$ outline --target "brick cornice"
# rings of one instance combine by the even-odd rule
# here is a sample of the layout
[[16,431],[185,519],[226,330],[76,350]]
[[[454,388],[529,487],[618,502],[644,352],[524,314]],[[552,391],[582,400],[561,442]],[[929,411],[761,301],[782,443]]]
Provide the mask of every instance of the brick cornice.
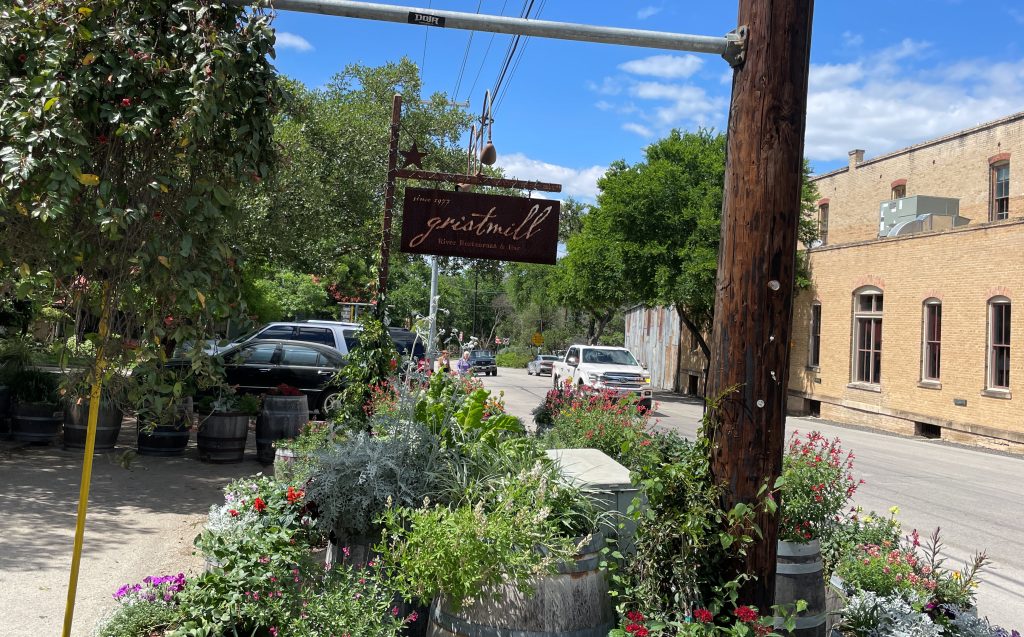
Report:
[[1009,161],[1011,156],[1009,152],[1003,152],[989,157],[988,162],[990,165],[1001,162]]
[[830,203],[830,198],[823,198],[819,200],[818,201],[816,205],[818,206],[827,205]]
[[891,188],[894,188],[898,186],[904,186],[908,183],[906,179],[898,179],[891,182]]

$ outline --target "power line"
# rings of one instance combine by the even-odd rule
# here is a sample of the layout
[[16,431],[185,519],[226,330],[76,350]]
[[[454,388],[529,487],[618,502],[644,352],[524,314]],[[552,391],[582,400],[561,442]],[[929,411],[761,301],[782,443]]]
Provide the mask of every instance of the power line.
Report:
[[[529,36],[522,42],[522,46],[519,50],[514,62],[509,70],[507,80],[501,88],[504,89],[499,96],[495,91],[496,103],[492,110],[492,114],[496,113],[508,92],[508,88],[518,68],[526,48],[529,42]],[[542,0],[533,19],[538,19],[543,11],[546,4],[546,0]],[[533,5],[533,0],[530,0],[530,6],[523,17],[529,19],[529,11]]]
[[[510,66],[522,36],[517,34],[512,39],[506,49],[506,54],[500,71],[491,93],[492,105],[494,99],[499,93],[505,76]],[[524,8],[520,15],[520,18],[528,19],[529,13],[532,9],[534,0],[530,0],[527,6],[527,0],[524,0]]]
[[[475,31],[470,31],[467,43],[461,65],[456,84],[452,96],[453,100],[457,100],[458,96],[458,92],[461,85],[464,73],[467,63]],[[478,15],[481,9],[483,0],[479,0],[476,12]]]
[[[479,79],[495,37],[496,33],[492,33],[484,53],[481,59],[481,62],[468,95],[472,95]],[[508,0],[504,0],[499,15],[504,15],[504,11]]]
[[[430,29],[424,29],[424,40],[423,51],[421,61],[420,72],[420,76],[421,82],[424,81],[425,61],[426,54],[427,48],[427,44],[428,36]],[[428,9],[431,8],[432,0],[428,0]]]

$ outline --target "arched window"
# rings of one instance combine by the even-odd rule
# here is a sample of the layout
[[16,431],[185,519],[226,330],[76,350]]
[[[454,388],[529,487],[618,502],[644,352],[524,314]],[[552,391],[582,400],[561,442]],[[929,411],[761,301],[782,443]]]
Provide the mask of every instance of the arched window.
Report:
[[988,325],[987,388],[992,390],[1001,391],[1009,390],[1010,376],[1011,309],[1010,299],[999,296],[989,300],[988,307]]
[[883,292],[879,289],[872,287],[858,289],[854,296],[853,355],[853,368],[852,381],[875,385],[880,384],[882,333]]
[[941,339],[942,309],[941,300],[930,298],[924,302],[923,309],[922,340],[922,380],[936,382],[940,380],[941,362]]

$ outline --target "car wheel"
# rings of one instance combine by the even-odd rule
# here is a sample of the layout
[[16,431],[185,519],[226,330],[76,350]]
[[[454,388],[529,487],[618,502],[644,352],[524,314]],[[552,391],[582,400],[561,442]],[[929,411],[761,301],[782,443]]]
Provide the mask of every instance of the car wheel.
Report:
[[491,372],[491,375],[495,377],[498,375],[497,372],[497,370],[495,370]]
[[321,416],[326,417],[330,414],[339,410],[342,406],[343,396],[341,392],[333,391],[325,395],[321,402],[320,411]]

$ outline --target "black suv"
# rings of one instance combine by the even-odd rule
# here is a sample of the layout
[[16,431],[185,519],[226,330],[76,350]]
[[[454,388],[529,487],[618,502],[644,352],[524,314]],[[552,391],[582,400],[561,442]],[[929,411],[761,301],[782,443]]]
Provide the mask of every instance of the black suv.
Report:
[[497,370],[495,358],[491,351],[484,350],[471,350],[469,361],[471,365],[471,374],[483,373],[489,376],[497,376]]

